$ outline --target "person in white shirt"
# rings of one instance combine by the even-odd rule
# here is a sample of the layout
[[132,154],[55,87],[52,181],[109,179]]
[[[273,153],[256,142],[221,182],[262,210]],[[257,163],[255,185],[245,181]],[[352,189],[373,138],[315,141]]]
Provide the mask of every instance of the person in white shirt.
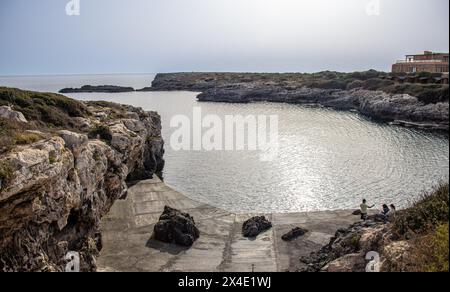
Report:
[[363,201],[361,205],[360,204],[361,214],[361,220],[367,221],[368,209],[374,208],[372,207],[376,206],[374,205],[371,206],[367,205],[367,200],[365,199],[363,199]]

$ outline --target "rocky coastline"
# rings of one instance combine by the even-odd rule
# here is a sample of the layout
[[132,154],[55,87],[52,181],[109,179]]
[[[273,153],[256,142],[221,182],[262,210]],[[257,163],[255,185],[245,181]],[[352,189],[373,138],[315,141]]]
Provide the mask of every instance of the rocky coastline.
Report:
[[[325,81],[323,75],[318,81],[309,75],[297,74],[214,73],[175,73],[171,74],[158,74],[153,82],[152,87],[145,90],[150,91],[190,91],[199,92],[198,101],[213,102],[248,103],[253,102],[278,102],[324,106],[339,110],[354,110],[365,116],[378,121],[428,130],[449,131],[449,105],[448,98],[444,97],[434,98],[439,102],[424,102],[427,92],[421,93],[420,98],[409,94],[386,93],[380,86],[373,90],[365,89],[371,87],[360,85],[364,82],[369,83],[378,78],[367,79],[346,77],[345,81]],[[435,95],[448,94],[448,86],[431,92]],[[390,80],[386,85],[393,86]]]
[[126,87],[110,85],[105,85],[95,86],[89,85],[85,85],[79,88],[64,88],[59,91],[59,93],[67,94],[68,93],[120,93],[131,92],[135,91],[135,89],[131,87]]
[[[262,217],[254,217],[255,214],[232,214],[191,200],[169,188],[155,176],[164,169],[164,144],[161,134],[161,120],[158,114],[130,106],[106,102],[81,102],[57,94],[33,92],[0,87],[0,271],[51,272],[65,271],[67,263],[66,255],[71,251],[79,254],[81,271],[90,272],[97,271],[98,266],[104,270],[137,269],[136,262],[129,260],[135,251],[145,251],[148,262],[142,262],[141,271],[191,269],[199,254],[212,259],[197,269],[204,271],[243,271],[253,265],[256,258],[262,261],[256,266],[263,271],[350,272],[364,271],[367,267],[367,253],[376,252],[380,255],[378,268],[382,271],[448,270],[448,220],[448,184],[442,186],[408,209],[399,211],[392,222],[379,222],[372,217],[366,222],[357,222],[359,217],[349,211],[300,214],[266,214]],[[163,205],[174,207],[193,216],[173,211],[159,223],[161,227],[173,227],[172,217],[188,222],[193,236],[179,242],[194,246],[191,250],[168,257],[159,252],[168,246],[155,245],[149,238]],[[261,232],[262,236],[254,240],[247,240],[244,235],[253,236]],[[135,247],[128,250],[117,250],[125,244]],[[249,253],[230,252],[243,248]],[[194,218],[199,218],[198,231],[195,226]],[[136,234],[145,245],[135,241]],[[437,248],[420,249],[431,244]],[[97,260],[105,248],[99,266]],[[203,247],[214,246],[214,252]],[[217,252],[217,246],[222,246],[223,252]],[[179,85],[176,90],[188,90]],[[127,201],[128,194],[134,198]],[[102,237],[106,231],[107,241]],[[155,90],[165,85],[156,85]],[[199,232],[206,235],[198,238]],[[125,255],[116,256],[119,251]]]
[[[127,182],[148,179],[161,172],[164,166],[164,145],[161,134],[161,120],[158,114],[129,106],[100,102],[78,102],[60,95],[29,92],[16,89],[0,88],[0,104],[11,104],[3,107],[10,112],[0,117],[2,137],[6,139],[5,133],[14,138],[0,153],[0,271],[36,271],[53,272],[64,271],[66,264],[65,255],[69,252],[80,253],[80,271],[96,271],[96,258],[102,248],[102,238],[99,228],[100,219],[108,213],[114,202],[127,196]],[[61,127],[55,117],[63,118],[67,125]],[[17,116],[22,118],[15,120],[5,117]]]

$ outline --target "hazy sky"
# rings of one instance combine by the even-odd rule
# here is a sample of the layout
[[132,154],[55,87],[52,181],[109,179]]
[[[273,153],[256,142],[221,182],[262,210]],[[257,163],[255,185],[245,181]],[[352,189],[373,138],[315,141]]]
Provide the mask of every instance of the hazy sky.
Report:
[[[392,62],[406,54],[426,50],[449,51],[449,0],[80,0],[81,8],[79,16],[67,16],[65,8],[69,0],[0,0],[0,75],[95,73],[144,73],[182,71],[296,71],[306,72],[324,70],[348,71],[370,69],[389,70]],[[367,4],[381,2],[379,16],[370,16],[376,9],[367,10]]]

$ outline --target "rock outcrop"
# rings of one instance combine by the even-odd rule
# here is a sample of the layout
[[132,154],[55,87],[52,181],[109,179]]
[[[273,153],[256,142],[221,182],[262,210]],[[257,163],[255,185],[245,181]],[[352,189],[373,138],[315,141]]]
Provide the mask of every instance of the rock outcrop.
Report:
[[411,127],[435,130],[449,131],[449,100],[435,103],[424,103],[416,97],[406,94],[397,94],[387,93],[380,90],[368,90],[360,88],[337,89],[317,88],[314,82],[309,84],[300,81],[303,75],[299,74],[293,77],[288,74],[262,74],[216,73],[175,73],[173,74],[158,74],[153,82],[152,87],[145,90],[185,90],[201,92],[198,96],[199,101],[240,103],[259,102],[282,102],[296,104],[311,104],[334,108],[340,110],[354,110],[375,120]]
[[62,93],[118,93],[131,92],[135,91],[134,88],[130,87],[126,87],[110,85],[105,85],[95,86],[89,85],[85,85],[80,88],[65,88],[60,90],[59,92]]
[[199,237],[200,236],[200,232],[196,226],[193,217],[186,213],[183,213],[178,210],[166,206],[163,213],[155,226],[153,235],[154,239],[166,243],[174,243],[181,246],[188,247],[192,246]]
[[[64,271],[66,264],[65,256],[69,251],[79,253],[81,271],[96,271],[96,257],[101,249],[101,235],[98,229],[99,221],[109,210],[115,201],[127,195],[127,181],[148,178],[163,170],[163,141],[161,137],[161,122],[158,114],[127,106],[86,103],[89,112],[83,117],[73,117],[73,120],[81,120],[79,126],[87,131],[41,129],[50,137],[27,145],[19,145],[0,155],[0,164],[9,171],[4,175],[0,191],[0,271]],[[91,137],[100,128],[110,134],[110,139],[104,139],[101,135]],[[112,116],[112,112],[121,114]]]
[[272,223],[267,220],[264,216],[259,216],[251,218],[243,223],[242,232],[243,236],[248,238],[257,237],[259,234],[272,228]]
[[291,230],[291,231],[281,237],[285,241],[291,241],[301,236],[305,235],[305,234],[309,231],[303,228],[298,227]]
[[8,119],[9,120],[15,122],[23,123],[27,123],[28,122],[24,115],[21,112],[15,111],[10,107],[8,106],[0,106],[0,118]]
[[[394,243],[394,236],[388,224],[379,222],[368,221],[366,222],[360,222],[350,226],[349,228],[338,230],[335,235],[325,247],[307,257],[303,257],[300,261],[307,265],[301,272],[364,272],[369,261],[366,258],[369,252],[378,252],[380,256],[379,263],[379,267],[380,271],[390,271],[387,261],[390,255],[386,252],[386,248]],[[394,249],[388,248],[388,252]]]

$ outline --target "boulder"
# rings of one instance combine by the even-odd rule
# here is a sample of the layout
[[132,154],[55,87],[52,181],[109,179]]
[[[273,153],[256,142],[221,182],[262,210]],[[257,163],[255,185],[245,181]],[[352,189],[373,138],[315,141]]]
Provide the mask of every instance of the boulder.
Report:
[[384,225],[380,225],[378,226],[370,227],[365,229],[361,235],[359,243],[361,250],[368,252],[376,250],[378,250],[379,246],[385,241],[383,241],[383,237],[388,233],[388,229]]
[[352,214],[352,215],[359,216],[362,214],[361,211],[362,210],[355,210]]
[[412,251],[411,243],[407,241],[396,241],[398,242],[393,242],[383,247],[382,251],[383,257],[381,268],[382,271],[408,271],[408,265],[411,261],[411,249]]
[[21,112],[15,111],[12,108],[8,106],[1,106],[0,109],[0,117],[3,118],[8,119],[15,122],[26,123],[28,123],[27,119],[25,117]]
[[92,126],[91,121],[89,119],[81,117],[74,117],[73,119],[76,123],[79,129],[85,131],[89,131]]
[[65,141],[66,148],[67,147],[72,150],[79,148],[86,145],[88,141],[89,140],[87,135],[75,133],[70,131],[64,130],[62,130],[58,132],[59,136]]
[[180,211],[167,206],[166,206],[163,213],[159,219],[159,222],[155,225],[154,230],[154,239],[162,242],[169,243],[174,243],[178,245],[188,247],[192,246],[195,241],[199,238],[200,234],[199,230],[195,225],[195,221],[189,214],[180,212]]
[[257,236],[261,233],[271,228],[272,228],[272,223],[267,220],[264,216],[258,216],[250,219],[245,222],[244,223],[242,229],[243,236],[248,238]]
[[290,241],[295,239],[306,234],[308,231],[308,230],[298,227],[291,230],[291,231],[281,237],[285,241]]

